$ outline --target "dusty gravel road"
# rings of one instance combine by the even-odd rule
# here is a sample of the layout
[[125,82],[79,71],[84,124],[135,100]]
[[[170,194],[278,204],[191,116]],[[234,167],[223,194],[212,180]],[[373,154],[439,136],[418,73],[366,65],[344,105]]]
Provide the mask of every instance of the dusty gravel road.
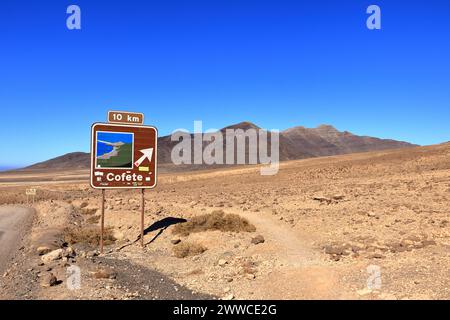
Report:
[[34,212],[32,208],[5,206],[0,208],[0,272],[4,271],[10,261],[16,250],[20,247],[22,238],[28,229]]

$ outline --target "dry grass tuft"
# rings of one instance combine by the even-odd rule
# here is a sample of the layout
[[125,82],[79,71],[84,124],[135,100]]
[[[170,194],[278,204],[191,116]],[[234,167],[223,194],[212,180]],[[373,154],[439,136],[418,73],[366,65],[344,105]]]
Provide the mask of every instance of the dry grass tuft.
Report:
[[[64,237],[64,241],[71,245],[76,243],[80,243],[87,244],[95,246],[99,245],[100,241],[101,233],[101,229],[96,226],[91,226],[82,228],[76,227],[77,228],[72,227],[65,230]],[[112,228],[105,228],[104,235],[104,244],[106,245],[113,244],[116,240],[113,235]]]
[[99,210],[96,208],[81,208],[81,214],[86,215],[93,215]]
[[195,243],[191,242],[183,242],[179,244],[174,246],[173,249],[174,255],[179,258],[184,258],[190,256],[195,256],[201,254],[207,250],[207,248],[200,244]]
[[80,209],[87,207],[89,204],[88,202],[83,202],[82,204],[81,202]]
[[98,224],[101,217],[102,216],[92,216],[86,219],[86,221],[87,223],[92,224]]
[[243,218],[238,215],[234,214],[225,214],[222,210],[218,210],[208,214],[200,215],[193,218],[189,221],[185,223],[181,223],[176,225],[173,230],[173,234],[179,234],[185,236],[189,235],[191,233],[201,232],[209,230],[218,230],[224,232],[253,232],[257,230],[248,220]]

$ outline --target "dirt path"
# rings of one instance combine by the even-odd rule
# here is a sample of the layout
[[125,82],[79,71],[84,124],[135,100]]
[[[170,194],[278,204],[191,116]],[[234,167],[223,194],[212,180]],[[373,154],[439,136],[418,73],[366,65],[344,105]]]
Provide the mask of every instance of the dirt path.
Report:
[[[323,253],[321,249],[317,248],[312,244],[314,240],[312,236],[300,232],[284,221],[280,220],[278,216],[260,212],[245,211],[234,208],[227,208],[225,213],[236,214],[249,220],[256,228],[255,236],[261,234],[265,240],[263,245],[249,246],[245,256],[260,256],[262,261],[272,262],[276,265],[269,274],[261,275],[252,280],[250,287],[244,281],[241,285],[237,285],[236,292],[240,292],[239,296],[244,298],[259,299],[358,299],[359,297],[353,289],[342,284],[346,273],[354,271],[356,267],[347,265],[343,267],[332,263],[327,255]],[[185,205],[177,205],[176,211],[186,210]]]
[[318,249],[312,248],[310,239],[306,236],[301,236],[297,233],[288,225],[276,219],[272,216],[253,212],[248,212],[237,211],[229,213],[236,213],[248,219],[257,228],[257,232],[264,236],[266,243],[263,250],[255,247],[259,254],[264,254],[281,262],[282,266],[279,271],[270,273],[267,278],[260,279],[254,282],[254,292],[267,293],[260,298],[277,299],[343,299],[356,298],[355,294],[348,289],[343,288],[340,284],[340,274],[339,270],[328,263],[323,255]]
[[317,265],[321,260],[321,254],[309,246],[307,238],[302,238],[292,230],[292,228],[270,216],[263,214],[252,212],[234,212],[230,211],[230,213],[234,213],[246,218],[257,228],[257,233],[261,233],[270,244],[270,254],[275,254],[279,260],[292,267],[302,267],[312,265]]

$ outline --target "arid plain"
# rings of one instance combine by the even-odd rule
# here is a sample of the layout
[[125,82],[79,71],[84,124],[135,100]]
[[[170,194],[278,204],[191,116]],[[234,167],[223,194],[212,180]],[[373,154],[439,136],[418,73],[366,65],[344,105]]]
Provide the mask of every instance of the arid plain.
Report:
[[[24,235],[23,243],[0,275],[0,297],[4,299],[203,299],[207,298],[230,299],[450,299],[450,144],[281,162],[278,175],[261,177],[258,166],[250,166],[179,173],[160,174],[157,188],[146,191],[145,228],[145,248],[140,247],[140,195],[138,191],[107,191],[105,222],[107,229],[107,246],[103,255],[98,254],[98,233],[101,202],[101,192],[88,186],[88,172],[82,170],[53,174],[43,171],[36,173],[19,172],[0,175],[0,206],[5,207],[26,206],[25,188],[36,187],[35,213],[30,216],[32,226]],[[81,272],[81,289],[70,290],[67,285],[67,267],[77,265]],[[367,271],[369,266],[375,266],[380,272],[375,287],[369,283],[373,274]]]

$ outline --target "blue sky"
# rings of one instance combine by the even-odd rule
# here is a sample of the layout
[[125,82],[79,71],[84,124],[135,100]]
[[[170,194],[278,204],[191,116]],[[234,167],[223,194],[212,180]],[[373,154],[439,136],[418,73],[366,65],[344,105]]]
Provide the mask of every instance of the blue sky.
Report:
[[[369,1],[347,0],[323,1],[237,1],[233,0],[197,1],[111,1],[91,0],[29,1],[3,0],[0,6],[0,95],[2,147],[0,153],[0,166],[21,166],[48,159],[71,151],[89,151],[91,123],[105,121],[109,109],[145,112],[146,123],[158,126],[160,134],[165,135],[178,128],[193,129],[193,120],[203,120],[205,129],[221,127],[246,120],[268,129],[283,129],[298,125],[314,127],[325,122],[357,134],[404,140],[420,144],[432,144],[450,140],[450,2],[446,0],[408,1]],[[372,4],[380,5],[382,12],[382,30],[372,32],[366,28],[366,8]],[[80,5],[82,15],[82,30],[71,31],[66,28],[66,8],[71,4]]]

